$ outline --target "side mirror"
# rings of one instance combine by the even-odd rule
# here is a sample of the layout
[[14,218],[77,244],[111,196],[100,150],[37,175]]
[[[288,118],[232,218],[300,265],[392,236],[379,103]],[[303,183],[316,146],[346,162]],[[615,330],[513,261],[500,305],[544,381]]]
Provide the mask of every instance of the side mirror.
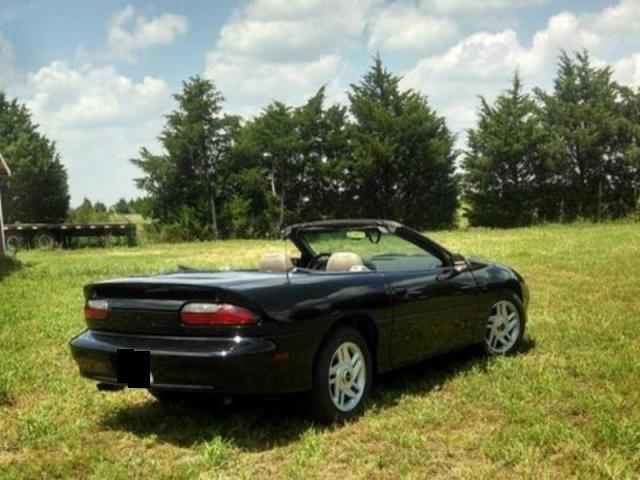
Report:
[[455,254],[453,258],[453,265],[445,270],[436,277],[436,281],[445,281],[465,271],[470,267],[466,259],[461,255]]
[[467,261],[464,257],[460,256],[459,257],[459,258],[454,259],[453,268],[456,272],[460,273],[467,270],[469,266],[468,262]]

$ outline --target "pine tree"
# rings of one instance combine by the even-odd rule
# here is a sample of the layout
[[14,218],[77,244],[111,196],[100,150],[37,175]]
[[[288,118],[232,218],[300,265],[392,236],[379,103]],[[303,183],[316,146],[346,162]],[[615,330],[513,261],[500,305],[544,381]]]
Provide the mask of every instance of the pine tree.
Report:
[[12,177],[8,179],[7,184],[2,190],[4,210],[7,222],[33,222],[56,223],[61,222],[66,218],[69,207],[69,198],[66,169],[62,164],[54,143],[38,131],[38,126],[32,122],[30,111],[15,100],[8,100],[4,93],[0,91],[0,150],[12,169]]
[[593,66],[587,52],[583,51],[571,58],[565,51],[561,55],[552,95],[536,88],[536,94],[544,108],[544,118],[548,131],[555,137],[556,153],[559,160],[557,174],[564,185],[557,201],[563,204],[565,218],[585,217],[595,219],[607,213],[608,205],[616,203],[618,186],[615,180],[624,160],[618,140],[625,127],[623,118],[620,113],[619,90],[612,78],[612,70],[608,67],[599,68]]
[[351,204],[347,200],[352,193],[350,187],[352,180],[349,166],[352,162],[349,134],[347,111],[346,107],[336,104],[325,109],[325,88],[324,86],[303,105],[295,110],[295,117],[300,144],[301,164],[299,183],[299,208],[296,217],[298,221],[349,216],[349,209],[344,207]]
[[254,143],[253,148],[262,160],[261,165],[271,182],[272,194],[278,198],[278,220],[273,229],[274,233],[280,231],[289,219],[287,214],[294,209],[298,199],[292,194],[298,184],[302,167],[301,145],[293,110],[292,108],[280,102],[276,101],[268,105],[249,127],[253,130],[251,138]]
[[468,132],[468,148],[462,164],[464,172],[464,199],[468,208],[467,215],[471,224],[498,227],[510,227],[528,225],[537,217],[545,215],[549,189],[552,182],[552,166],[548,152],[549,141],[533,99],[523,92],[523,87],[519,74],[515,72],[510,90],[498,96],[492,106],[481,96],[478,126]]
[[226,162],[230,151],[233,132],[238,126],[238,118],[223,115],[222,110],[223,97],[212,81],[196,76],[184,82],[182,92],[173,96],[179,107],[168,115],[166,125],[159,137],[165,151],[162,155],[154,155],[145,148],[140,149],[140,157],[132,160],[146,175],[136,180],[138,187],[146,191],[153,200],[153,216],[165,223],[181,223],[197,238],[205,237],[218,238],[219,234],[217,202],[221,199],[221,178],[225,175]]
[[429,107],[426,97],[410,89],[401,91],[399,84],[400,77],[393,75],[384,67],[380,58],[375,56],[373,65],[358,84],[352,85],[349,95],[350,109],[354,119],[353,134],[354,172],[357,184],[357,200],[360,214],[364,216],[393,218],[419,228],[447,226],[452,224],[457,204],[457,181],[454,171],[456,153],[454,149],[454,137],[448,129],[444,120]]

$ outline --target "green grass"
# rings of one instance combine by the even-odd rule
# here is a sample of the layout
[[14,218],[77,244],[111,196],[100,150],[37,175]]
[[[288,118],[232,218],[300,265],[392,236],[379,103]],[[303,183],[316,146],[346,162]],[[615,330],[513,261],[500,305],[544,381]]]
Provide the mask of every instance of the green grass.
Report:
[[247,399],[227,407],[199,405],[165,407],[155,402],[145,391],[99,394],[92,383],[80,378],[67,350],[67,339],[83,328],[81,287],[92,280],[173,269],[177,263],[202,267],[253,266],[261,253],[282,246],[279,242],[244,241],[20,253],[17,262],[0,262],[0,478],[367,478],[586,478],[638,478],[640,470],[640,224],[589,225],[585,224],[498,231],[480,230],[440,233],[433,236],[452,250],[489,257],[512,265],[527,278],[531,291],[530,320],[525,352],[517,357],[487,360],[470,351],[443,356],[379,379],[365,417],[348,425],[329,428],[314,425],[304,414],[298,397],[279,399]]

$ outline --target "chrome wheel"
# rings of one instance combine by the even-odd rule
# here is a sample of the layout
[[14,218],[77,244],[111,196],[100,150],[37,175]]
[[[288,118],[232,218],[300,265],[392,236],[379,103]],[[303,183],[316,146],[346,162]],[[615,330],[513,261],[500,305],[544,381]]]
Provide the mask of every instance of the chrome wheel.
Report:
[[486,328],[485,339],[486,346],[491,353],[502,354],[509,352],[514,347],[518,340],[521,328],[521,319],[518,310],[514,304],[506,300],[502,300],[494,304],[491,311]]
[[329,395],[335,407],[344,412],[348,412],[355,408],[361,400],[365,391],[367,374],[366,369],[365,358],[360,348],[354,342],[345,342],[340,344],[331,359],[328,378]]

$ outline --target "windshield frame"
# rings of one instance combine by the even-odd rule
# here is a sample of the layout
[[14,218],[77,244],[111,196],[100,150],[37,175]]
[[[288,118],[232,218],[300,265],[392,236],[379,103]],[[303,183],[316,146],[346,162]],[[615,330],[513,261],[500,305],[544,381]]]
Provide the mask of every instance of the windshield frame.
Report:
[[283,236],[291,240],[301,253],[301,262],[307,262],[320,252],[315,252],[305,237],[305,232],[336,231],[378,229],[382,228],[441,260],[444,267],[454,266],[455,255],[431,239],[412,229],[396,222],[385,220],[346,220],[322,221],[291,225],[284,230]]

